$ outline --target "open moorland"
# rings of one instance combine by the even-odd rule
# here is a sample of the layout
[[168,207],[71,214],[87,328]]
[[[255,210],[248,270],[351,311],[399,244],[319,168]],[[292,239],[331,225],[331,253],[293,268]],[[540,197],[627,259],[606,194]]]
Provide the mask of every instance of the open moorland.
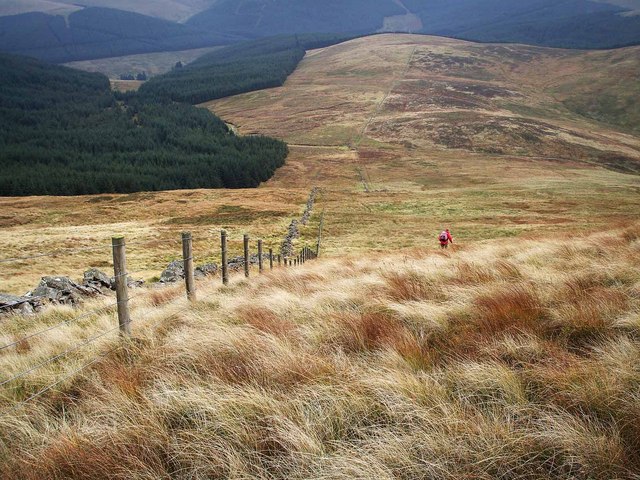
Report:
[[[265,239],[268,247],[278,247],[292,218],[299,218],[313,186],[322,189],[298,244],[315,242],[320,211],[325,210],[322,258],[297,268],[282,268],[248,279],[234,274],[226,287],[216,278],[198,282],[197,302],[187,302],[183,286],[131,290],[132,340],[119,339],[112,296],[86,301],[77,308],[55,306],[35,317],[10,316],[0,319],[0,478],[13,479],[459,479],[640,479],[640,139],[635,125],[639,48],[587,53],[509,45],[484,45],[411,35],[380,35],[310,52],[284,86],[207,103],[242,135],[268,134],[290,142],[288,163],[258,189],[181,191],[73,197],[0,198],[0,258],[35,257],[1,264],[1,289],[21,294],[47,273],[77,276],[90,265],[110,271],[110,237],[126,234],[129,271],[137,278],[152,279],[171,259],[180,258],[179,231],[193,231],[195,261],[217,260],[220,228],[230,231],[232,255],[240,254],[242,232]],[[435,245],[439,229],[450,226],[456,242],[447,252]],[[57,257],[36,257],[55,250]]]
[[[637,479],[640,472],[640,382],[638,334],[640,330],[640,224],[617,232],[561,239],[494,241],[440,253],[425,247],[371,257],[355,255],[275,271],[247,281],[233,278],[228,288],[211,281],[198,284],[199,300],[189,306],[182,287],[136,292],[132,310],[134,341],[124,342],[113,335],[94,338],[117,325],[112,307],[94,315],[92,308],[109,305],[107,298],[80,308],[55,307],[36,318],[5,319],[0,340],[4,344],[64,322],[69,323],[0,352],[0,368],[5,379],[40,364],[44,366],[4,386],[0,401],[0,478],[7,479],[408,479]],[[55,382],[54,387],[24,405],[14,406]],[[47,360],[67,349],[73,352],[54,364]]]
[[[105,245],[105,252],[83,252],[41,261],[5,264],[0,275],[4,290],[19,294],[34,286],[43,274],[69,274],[76,277],[88,266],[108,267],[110,236],[121,233],[139,246],[131,249],[131,269],[148,279],[158,275],[165,264],[179,254],[179,246],[170,246],[183,230],[190,230],[214,260],[219,229],[228,228],[238,254],[243,231],[277,248],[291,219],[299,217],[312,187],[323,189],[315,210],[325,209],[325,252],[334,256],[349,252],[379,252],[418,246],[435,247],[435,234],[448,225],[462,244],[497,238],[547,237],[616,227],[637,219],[640,208],[640,176],[633,174],[640,166],[640,140],[632,129],[640,115],[636,102],[639,48],[587,53],[520,46],[483,45],[424,36],[384,35],[360,39],[309,53],[283,87],[231,97],[206,105],[246,135],[266,134],[287,140],[291,152],[285,166],[257,190],[201,190],[76,197],[1,198],[0,243],[4,258]],[[309,242],[316,236],[317,214],[301,239]],[[606,89],[615,101],[606,106],[598,102],[598,92]]]

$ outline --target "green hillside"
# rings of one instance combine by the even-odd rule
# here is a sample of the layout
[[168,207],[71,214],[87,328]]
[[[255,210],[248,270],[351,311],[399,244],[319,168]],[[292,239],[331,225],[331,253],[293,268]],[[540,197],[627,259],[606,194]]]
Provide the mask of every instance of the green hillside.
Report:
[[125,11],[105,8],[86,8],[71,14],[67,17],[37,13],[0,17],[0,50],[8,53],[31,56],[42,60],[59,63],[78,60],[127,55],[127,54],[186,49],[231,43],[236,37],[218,33]]
[[64,67],[52,66],[31,59],[0,54],[0,167],[5,174],[0,180],[0,196],[47,194],[66,195],[193,188],[254,187],[271,177],[276,169],[283,164],[288,150],[283,142],[263,137],[240,138],[230,133],[224,123],[208,111],[183,104],[160,104],[131,97],[119,101],[111,91],[108,79],[100,74],[89,74]]

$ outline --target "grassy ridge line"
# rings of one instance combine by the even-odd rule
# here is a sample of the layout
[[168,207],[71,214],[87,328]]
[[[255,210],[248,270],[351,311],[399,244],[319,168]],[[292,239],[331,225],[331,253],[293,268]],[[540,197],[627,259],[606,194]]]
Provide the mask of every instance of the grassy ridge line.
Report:
[[[494,243],[435,254],[416,249],[395,255],[317,261],[298,269],[284,269],[247,281],[236,277],[229,287],[201,284],[202,300],[189,307],[182,287],[145,293],[133,310],[135,341],[18,413],[0,419],[0,478],[270,478],[277,479],[376,478],[384,479],[535,478],[637,478],[640,418],[637,406],[640,277],[637,269],[640,225],[636,224],[613,234]],[[11,374],[115,321],[109,315],[35,341],[0,357],[2,370]],[[82,364],[96,352],[89,352],[37,373],[0,400],[2,408]],[[2,325],[1,343],[70,316],[70,308],[57,307],[35,320],[16,319]]]
[[167,74],[153,78],[142,86],[139,91],[141,96],[195,104],[257,90],[281,86],[303,58],[307,50],[324,47],[356,38],[352,35],[326,34],[305,34],[302,35],[279,36],[247,42],[227,47],[205,55],[184,68],[175,70]]

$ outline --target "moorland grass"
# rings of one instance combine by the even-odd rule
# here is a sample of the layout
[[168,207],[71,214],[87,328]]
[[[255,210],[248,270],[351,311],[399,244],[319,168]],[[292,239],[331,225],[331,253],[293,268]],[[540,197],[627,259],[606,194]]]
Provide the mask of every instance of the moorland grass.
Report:
[[[0,418],[0,475],[4,478],[318,478],[439,478],[558,478],[639,478],[640,411],[638,407],[640,302],[640,227],[636,222],[617,234],[606,232],[569,240],[518,240],[509,245],[493,242],[444,253],[418,249],[372,258],[352,257],[320,260],[296,269],[281,269],[247,281],[235,277],[228,288],[207,282],[200,284],[199,301],[191,305],[175,295],[181,289],[144,292],[133,310],[134,339],[37,399]],[[29,348],[0,351],[1,369],[9,374],[114,322],[113,316],[107,316],[33,340]],[[0,401],[4,409],[118,342],[108,338],[103,344],[24,378],[17,392],[6,388]],[[4,319],[1,326],[3,343],[40,328],[68,314],[67,309],[54,308],[28,322],[20,317]]]

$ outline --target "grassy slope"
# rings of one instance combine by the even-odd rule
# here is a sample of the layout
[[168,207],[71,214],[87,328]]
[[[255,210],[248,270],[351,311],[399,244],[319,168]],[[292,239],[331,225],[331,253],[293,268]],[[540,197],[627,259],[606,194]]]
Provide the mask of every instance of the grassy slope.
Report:
[[[61,385],[43,399],[0,420],[0,478],[168,478],[377,479],[542,478],[637,478],[639,467],[640,412],[638,408],[640,308],[640,224],[610,234],[486,244],[439,253],[417,248],[400,254],[325,260],[296,269],[285,269],[248,281],[234,276],[230,287],[200,283],[200,301],[188,307],[181,288],[147,292],[134,300],[134,342],[108,355],[88,370]],[[115,324],[114,314],[86,320],[20,345],[19,351],[0,351],[0,364],[7,375],[16,372]],[[118,343],[108,337],[100,344],[28,376],[13,393],[6,389],[0,406],[23,398]],[[2,343],[73,316],[75,312],[60,307],[35,320],[14,319],[5,324]]]
[[74,62],[70,62],[64,65],[69,67],[91,72],[98,72],[108,76],[111,79],[119,79],[121,74],[137,74],[143,72],[153,76],[163,74],[168,72],[175,67],[176,63],[180,61],[184,64],[189,63],[205,54],[218,49],[222,47],[207,47],[203,48],[171,52],[164,52],[132,55]]
[[[315,211],[325,207],[325,252],[335,258],[245,281],[235,276],[230,287],[204,283],[199,286],[200,301],[188,307],[181,289],[137,290],[133,310],[135,342],[105,358],[14,415],[0,418],[0,472],[4,478],[425,478],[636,478],[639,473],[638,355],[640,276],[639,178],[586,163],[600,149],[636,155],[639,138],[573,114],[555,98],[557,72],[544,74],[547,65],[581,65],[580,54],[513,46],[507,52],[459,42],[407,36],[379,36],[310,53],[284,87],[218,101],[210,106],[246,133],[264,132],[297,142],[287,163],[264,187],[248,191],[183,191],[85,197],[1,199],[1,258],[49,250],[105,245],[105,250],[2,266],[2,288],[20,293],[44,274],[78,274],[90,264],[109,270],[109,236],[123,231],[130,242],[128,264],[135,277],[156,275],[169,260],[179,256],[178,231],[193,230],[197,259],[211,258],[219,227],[229,227],[234,255],[244,231],[277,246],[291,217],[299,216],[311,186],[324,188]],[[114,313],[87,319],[0,353],[0,369],[10,375],[115,324]],[[3,407],[60,378],[116,344],[109,339],[32,374],[0,398]],[[36,319],[13,318],[2,323],[1,344],[82,312],[56,307]],[[436,250],[435,235],[444,225],[452,226],[457,248],[443,254]],[[458,118],[460,144],[449,145],[444,131]],[[532,140],[543,121],[564,133]],[[314,240],[317,214],[301,240]],[[478,148],[487,144],[506,153],[482,153]],[[606,59],[592,65],[594,71],[608,68]],[[478,115],[489,128],[476,132]],[[518,94],[495,98],[494,89]],[[483,68],[463,60],[475,56]],[[559,160],[540,159],[551,151]],[[579,68],[569,76],[590,75]],[[505,119],[500,130],[492,122]]]

